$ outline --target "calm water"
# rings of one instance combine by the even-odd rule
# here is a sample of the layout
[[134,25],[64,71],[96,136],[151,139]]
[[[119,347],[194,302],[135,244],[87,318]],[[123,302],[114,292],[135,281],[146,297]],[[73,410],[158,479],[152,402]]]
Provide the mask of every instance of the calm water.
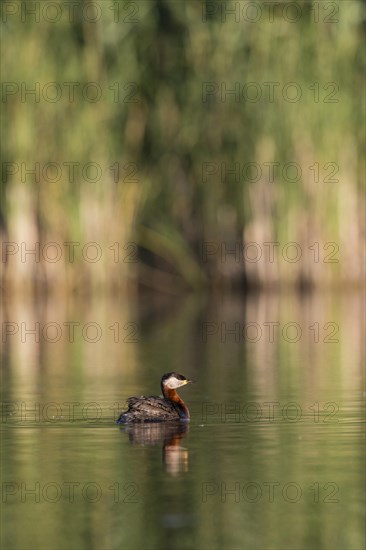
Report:
[[[3,320],[2,394],[2,547],[8,549],[195,549],[364,549],[364,499],[364,332],[361,294],[286,296],[264,295],[244,298],[193,298],[153,303],[146,297],[136,304],[126,300],[91,300],[87,304],[54,299],[41,304],[7,302]],[[196,380],[196,384],[182,389],[181,394],[191,410],[190,426],[154,425],[120,428],[113,423],[129,395],[158,394],[161,374],[174,370]]]

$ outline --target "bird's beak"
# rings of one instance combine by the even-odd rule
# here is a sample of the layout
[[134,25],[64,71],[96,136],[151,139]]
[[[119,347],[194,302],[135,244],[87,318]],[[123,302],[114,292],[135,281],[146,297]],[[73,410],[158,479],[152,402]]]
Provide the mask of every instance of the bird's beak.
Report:
[[185,383],[187,384],[194,383],[196,382],[193,380],[187,379]]

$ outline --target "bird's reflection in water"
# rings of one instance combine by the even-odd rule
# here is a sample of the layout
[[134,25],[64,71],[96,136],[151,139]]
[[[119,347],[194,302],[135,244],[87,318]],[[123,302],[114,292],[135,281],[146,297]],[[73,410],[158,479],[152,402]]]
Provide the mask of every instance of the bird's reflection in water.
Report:
[[189,431],[189,423],[184,422],[161,422],[157,423],[137,423],[124,425],[121,430],[129,435],[130,444],[147,446],[162,445],[163,455],[163,463],[168,474],[175,475],[188,471],[188,449],[181,446],[181,440],[186,436]]

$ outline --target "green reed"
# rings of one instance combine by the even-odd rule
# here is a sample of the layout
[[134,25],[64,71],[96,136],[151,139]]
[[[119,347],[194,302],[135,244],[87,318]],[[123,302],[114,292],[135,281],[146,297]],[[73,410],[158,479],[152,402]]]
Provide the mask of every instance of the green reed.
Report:
[[[233,2],[234,15],[225,15],[225,3],[156,2],[104,2],[80,3],[71,16],[52,23],[42,13],[38,22],[27,16],[9,15],[3,25],[3,79],[10,84],[3,96],[3,163],[2,187],[3,240],[31,247],[38,241],[42,249],[36,262],[18,252],[7,256],[4,273],[6,287],[65,289],[82,287],[89,289],[142,285],[175,293],[184,287],[265,285],[294,284],[358,284],[362,279],[363,221],[362,196],[363,105],[361,100],[363,70],[361,1],[333,4],[297,2],[297,13],[281,4],[271,9],[258,2],[262,14],[256,22],[254,12],[244,12],[245,3]],[[54,264],[42,255],[43,247],[49,242],[58,243],[63,254]],[[302,256],[294,262],[286,256],[288,243],[296,242]],[[270,263],[264,243],[275,243],[276,261]],[[96,242],[103,254],[98,258],[98,250],[83,251],[84,244]],[[64,243],[75,243],[73,262]],[[257,249],[263,254],[257,262],[253,255]],[[25,173],[38,164],[35,175]],[[250,251],[242,247],[256,242]]]

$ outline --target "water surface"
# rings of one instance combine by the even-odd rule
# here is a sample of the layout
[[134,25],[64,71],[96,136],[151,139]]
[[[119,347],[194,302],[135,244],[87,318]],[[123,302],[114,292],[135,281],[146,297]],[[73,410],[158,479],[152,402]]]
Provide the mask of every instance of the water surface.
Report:
[[[233,549],[359,549],[364,548],[364,361],[362,299],[357,293],[344,295],[273,296],[262,295],[246,298],[203,297],[153,303],[146,298],[135,304],[126,300],[95,299],[86,304],[53,299],[41,305],[23,302],[7,302],[3,320],[8,334],[3,334],[2,389],[2,545],[8,549],[113,549],[122,548]],[[129,395],[159,394],[161,374],[175,370],[197,381],[180,392],[192,412],[190,425],[119,427],[114,422]],[[70,323],[75,323],[71,339]]]

